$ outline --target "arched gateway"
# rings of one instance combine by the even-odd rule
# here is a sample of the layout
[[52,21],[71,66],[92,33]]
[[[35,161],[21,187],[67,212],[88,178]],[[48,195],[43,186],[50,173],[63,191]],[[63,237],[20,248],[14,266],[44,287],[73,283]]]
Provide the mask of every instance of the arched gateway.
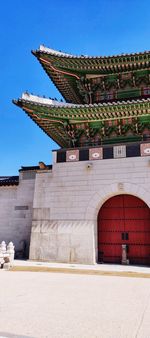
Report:
[[101,208],[98,215],[98,262],[121,263],[122,255],[122,244],[126,244],[127,250],[127,258],[130,264],[134,264],[149,265],[150,263],[150,210],[148,206],[140,199],[134,196],[124,194],[115,196],[106,201]]

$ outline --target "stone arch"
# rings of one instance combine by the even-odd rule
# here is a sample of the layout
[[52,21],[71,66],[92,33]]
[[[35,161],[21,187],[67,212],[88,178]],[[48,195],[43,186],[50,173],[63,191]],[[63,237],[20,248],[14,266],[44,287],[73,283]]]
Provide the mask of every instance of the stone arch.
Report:
[[90,199],[86,209],[85,216],[85,220],[90,220],[97,221],[97,216],[100,209],[107,199],[108,199],[116,195],[123,194],[127,194],[135,196],[141,199],[142,201],[146,203],[149,208],[150,206],[150,195],[148,191],[142,187],[135,184],[129,183],[115,183],[100,189],[96,192],[93,195]]
[[86,209],[85,216],[85,220],[90,221],[92,221],[93,225],[93,232],[95,259],[95,263],[98,262],[98,245],[97,224],[97,219],[99,211],[102,206],[106,201],[107,200],[112,197],[121,194],[127,194],[135,196],[139,198],[145,202],[150,209],[150,195],[148,191],[142,187],[135,184],[129,183],[113,183],[115,184],[108,185],[96,191],[90,199]]

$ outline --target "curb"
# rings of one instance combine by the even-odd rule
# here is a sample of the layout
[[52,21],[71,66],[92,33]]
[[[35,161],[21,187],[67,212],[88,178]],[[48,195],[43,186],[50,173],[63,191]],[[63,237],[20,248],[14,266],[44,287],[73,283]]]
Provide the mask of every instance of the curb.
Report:
[[114,276],[125,277],[144,278],[150,278],[150,273],[137,272],[125,271],[117,272],[119,271],[104,271],[85,269],[79,269],[65,268],[49,267],[25,266],[14,266],[8,271],[15,272],[43,272],[56,273],[75,274],[89,275],[106,276]]

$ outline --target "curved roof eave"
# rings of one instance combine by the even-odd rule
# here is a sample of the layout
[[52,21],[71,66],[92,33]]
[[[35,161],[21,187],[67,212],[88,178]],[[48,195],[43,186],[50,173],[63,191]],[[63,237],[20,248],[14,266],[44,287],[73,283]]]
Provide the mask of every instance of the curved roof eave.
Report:
[[131,104],[137,104],[150,102],[150,98],[134,99],[132,99],[124,101],[124,100],[115,102],[117,101],[89,104],[76,104],[61,102],[51,99],[44,97],[45,98],[25,92],[22,94],[21,98],[17,100],[13,100],[13,103],[15,103],[19,101],[22,102],[28,102],[38,105],[38,104],[42,106],[54,108],[71,108],[69,109],[76,108],[90,108],[116,106],[121,106]]
[[75,55],[68,53],[60,51],[55,50],[51,48],[45,47],[44,45],[40,45],[39,49],[32,51],[34,53],[39,52],[51,55],[53,55],[57,56],[61,58],[62,57],[69,58],[86,59],[104,59],[121,58],[137,56],[141,56],[150,54],[150,51],[146,51],[134,53],[124,53],[111,55],[105,56],[98,55],[98,56],[80,55]]

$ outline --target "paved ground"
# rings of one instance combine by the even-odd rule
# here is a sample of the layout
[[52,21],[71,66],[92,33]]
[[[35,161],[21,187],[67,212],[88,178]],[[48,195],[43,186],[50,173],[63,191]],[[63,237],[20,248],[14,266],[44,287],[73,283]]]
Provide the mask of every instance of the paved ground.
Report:
[[149,322],[150,314],[150,278],[137,278],[96,275],[90,275],[38,272],[17,272],[0,270],[0,336],[14,338],[24,337],[49,338],[134,338],[150,338],[150,326]]

